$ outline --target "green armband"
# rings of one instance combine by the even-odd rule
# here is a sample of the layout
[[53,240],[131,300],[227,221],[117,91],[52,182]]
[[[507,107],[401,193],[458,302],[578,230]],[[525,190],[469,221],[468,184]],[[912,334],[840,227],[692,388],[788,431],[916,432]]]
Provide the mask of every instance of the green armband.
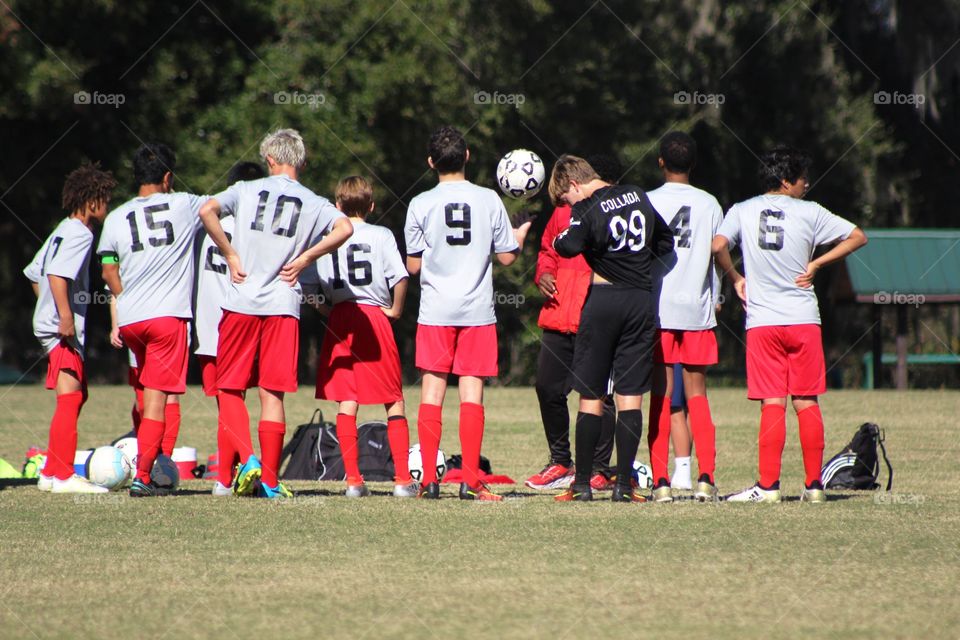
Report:
[[100,260],[101,264],[118,264],[119,260],[118,255],[114,253],[105,253],[100,256]]

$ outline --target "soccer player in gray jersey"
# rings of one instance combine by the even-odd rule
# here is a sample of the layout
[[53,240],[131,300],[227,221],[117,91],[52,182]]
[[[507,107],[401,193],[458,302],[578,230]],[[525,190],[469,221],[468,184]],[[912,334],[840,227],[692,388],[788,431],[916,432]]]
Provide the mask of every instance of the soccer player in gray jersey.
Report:
[[[201,230],[202,239],[198,256],[195,297],[195,323],[197,342],[195,352],[201,367],[202,387],[205,395],[216,398],[219,407],[219,393],[217,385],[217,349],[222,308],[230,282],[229,270],[220,250],[206,232]],[[212,495],[222,497],[232,495],[232,485],[234,468],[239,461],[239,455],[222,421],[218,419],[217,438],[217,479],[212,490]],[[230,169],[227,178],[228,187],[240,181],[252,181],[265,177],[266,173],[260,164],[253,162],[239,162]],[[219,220],[227,238],[232,239],[234,230],[234,216],[225,216]]]
[[135,355],[137,363],[137,386],[143,388],[143,410],[137,436],[138,451],[136,477],[129,490],[131,497],[151,497],[168,493],[166,488],[157,486],[151,479],[153,464],[159,452],[172,453],[179,430],[180,408],[178,403],[168,403],[168,397],[185,393],[194,267],[194,242],[200,225],[197,214],[206,197],[172,191],[176,156],[165,144],[149,143],[138,148],[133,160],[134,176],[139,191],[136,197],[113,210],[107,217],[98,247],[104,280],[117,300],[116,314],[122,340]]
[[56,226],[24,273],[34,283],[38,298],[33,318],[33,329],[48,358],[46,388],[55,390],[57,397],[56,409],[51,421],[45,465],[39,475],[38,490],[59,493],[102,493],[108,491],[74,474],[73,464],[77,445],[77,424],[81,408],[87,398],[87,391],[83,357],[85,318],[89,297],[89,261],[93,245],[92,227],[103,220],[116,182],[110,173],[102,171],[95,165],[86,164],[67,175],[62,194],[62,205],[69,215]]
[[668,220],[675,239],[675,263],[655,263],[655,267],[662,280],[657,288],[659,324],[650,412],[648,440],[654,482],[653,499],[658,502],[672,501],[671,483],[667,472],[671,426],[671,398],[673,390],[673,364],[681,364],[692,438],[696,448],[700,475],[694,497],[700,501],[713,501],[718,497],[714,479],[715,455],[715,431],[706,394],[706,368],[719,360],[715,333],[715,272],[711,248],[712,240],[722,220],[722,210],[715,197],[689,184],[689,176],[696,162],[696,142],[684,132],[670,132],[661,140],[658,164],[664,175],[665,184],[647,194],[654,207]]
[[[333,204],[297,182],[307,157],[301,134],[291,129],[282,129],[268,134],[260,144],[260,154],[268,168],[269,177],[249,182],[239,182],[213,197],[201,208],[200,217],[211,238],[222,253],[232,277],[222,308],[217,351],[217,385],[220,395],[220,416],[243,462],[234,483],[234,494],[251,494],[256,479],[261,479],[259,496],[271,499],[293,496],[279,481],[278,474],[285,432],[284,394],[296,391],[299,338],[299,318],[302,290],[298,280],[299,274],[319,258],[340,246],[352,233],[352,224]],[[249,431],[249,418],[243,394],[252,384],[256,364],[261,411],[258,427],[261,459],[254,456]],[[234,236],[228,240],[219,217],[232,214],[235,218]]]
[[531,225],[528,220],[514,230],[498,193],[465,180],[465,167],[470,155],[463,134],[452,126],[443,126],[430,137],[427,164],[438,173],[438,185],[410,200],[405,227],[408,272],[421,276],[421,294],[416,341],[416,365],[423,373],[418,429],[423,467],[421,498],[439,499],[439,488],[434,464],[442,435],[442,405],[450,372],[459,376],[460,428],[464,479],[458,497],[465,500],[499,501],[503,498],[489,491],[479,478],[479,461],[484,427],[483,378],[497,375],[497,341],[491,254],[495,254],[499,263],[506,266],[514,263]]
[[[814,277],[822,267],[843,258],[866,244],[867,237],[858,227],[816,203],[802,200],[808,188],[809,156],[790,147],[778,147],[760,157],[760,180],[763,194],[732,206],[712,243],[718,267],[729,277],[746,310],[748,398],[761,401],[759,444],[759,479],[757,484],[726,499],[741,502],[780,502],[781,457],[785,442],[785,416],[788,394],[799,420],[799,433],[806,479],[800,501],[817,503],[826,501],[820,475],[823,459],[824,427],[817,397],[826,391],[825,370],[817,296],[813,288]],[[739,244],[743,254],[745,275],[736,272],[728,248]],[[814,252],[820,245],[836,245],[815,259]]]

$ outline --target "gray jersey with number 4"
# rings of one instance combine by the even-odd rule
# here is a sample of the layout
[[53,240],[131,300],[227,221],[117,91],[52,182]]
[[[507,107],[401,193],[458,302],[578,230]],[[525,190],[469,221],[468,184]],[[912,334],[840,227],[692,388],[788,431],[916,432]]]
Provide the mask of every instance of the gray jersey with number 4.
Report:
[[440,182],[436,187],[413,198],[409,206],[405,227],[405,236],[408,255],[422,254],[421,285],[422,289],[418,322],[425,325],[444,326],[481,326],[495,323],[491,253],[507,253],[519,249],[509,218],[499,195],[495,191],[475,185],[466,180]]
[[[216,356],[217,352],[219,334],[218,329],[227,292],[230,287],[230,276],[228,267],[219,249],[207,234],[203,233],[197,265],[197,291],[195,313],[195,322],[197,334],[197,347],[195,351],[196,355]],[[226,216],[219,221],[228,239],[232,239],[234,230],[234,216]]]
[[707,330],[716,326],[714,305],[717,295],[711,248],[712,240],[723,220],[723,212],[717,200],[711,194],[687,184],[667,183],[657,189],[647,192],[647,197],[673,231],[676,261],[669,270],[660,260],[654,263],[656,274],[662,277],[659,293],[659,316],[661,328],[675,330]]
[[93,241],[93,235],[89,228],[77,218],[66,218],[59,224],[46,240],[38,253],[40,267],[38,272],[36,257],[23,272],[27,277],[38,284],[39,294],[33,318],[34,333],[48,354],[60,341],[58,334],[60,316],[51,290],[48,275],[60,276],[68,281],[67,293],[69,304],[74,315],[75,337],[70,342],[82,355],[85,336],[85,316],[90,297],[89,284],[89,262]]
[[735,205],[729,210],[717,233],[726,237],[732,246],[739,244],[742,250],[747,287],[746,328],[821,323],[815,288],[802,288],[795,283],[796,277],[804,273],[817,246],[845,240],[855,228],[854,224],[832,213],[817,203],[782,195],[760,195]]
[[144,197],[137,197],[114,209],[106,218],[97,251],[101,255],[115,254],[119,260],[119,272],[123,290],[117,298],[117,321],[121,327],[146,320],[163,317],[192,319],[192,294],[194,278],[194,244],[200,224],[198,216],[199,210],[207,197],[183,193],[157,193]]
[[408,276],[393,233],[387,227],[354,221],[354,232],[351,238],[336,251],[319,259],[316,264],[316,270],[301,279],[306,285],[317,279],[322,288],[326,302],[333,305],[347,301],[387,308],[392,305],[391,289],[401,280]]
[[316,243],[331,229],[336,219],[344,216],[326,199],[316,194],[298,182],[284,175],[275,175],[262,179],[236,183],[214,197],[221,206],[221,216],[231,214],[235,215],[235,229],[231,243],[237,252],[247,279],[241,284],[231,282],[223,306],[225,310],[256,316],[291,316],[299,318],[302,287],[298,282],[292,287],[280,278],[280,269]]

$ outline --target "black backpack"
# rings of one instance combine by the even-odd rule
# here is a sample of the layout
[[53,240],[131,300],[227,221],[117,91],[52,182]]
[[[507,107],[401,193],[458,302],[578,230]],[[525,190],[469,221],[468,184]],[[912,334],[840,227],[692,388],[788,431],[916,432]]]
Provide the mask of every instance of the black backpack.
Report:
[[[282,480],[344,480],[346,475],[334,423],[324,422],[321,410],[317,408],[309,423],[299,426],[291,439],[284,448],[281,463],[290,458],[281,475]],[[358,426],[358,460],[361,473],[367,481],[392,481],[395,473],[387,435],[387,425],[382,422],[368,422]]]
[[840,452],[829,460],[821,469],[822,483],[826,489],[836,489],[874,490],[880,487],[877,481],[880,472],[877,448],[879,444],[888,472],[886,491],[890,491],[892,486],[893,470],[886,453],[884,443],[885,435],[878,425],[871,423],[864,423],[858,429],[850,443]]

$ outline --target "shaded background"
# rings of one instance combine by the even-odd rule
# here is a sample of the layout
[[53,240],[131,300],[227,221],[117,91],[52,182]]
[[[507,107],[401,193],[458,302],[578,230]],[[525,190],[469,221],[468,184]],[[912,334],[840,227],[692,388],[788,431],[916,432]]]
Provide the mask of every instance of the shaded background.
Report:
[[[960,1],[851,0],[843,3],[768,0],[445,2],[402,0],[374,2],[263,0],[142,3],[35,0],[0,3],[0,233],[3,249],[0,258],[0,362],[37,376],[43,369],[43,355],[30,330],[34,296],[20,272],[61,217],[60,194],[64,175],[86,159],[112,170],[121,182],[114,206],[134,194],[130,156],[142,141],[165,140],[178,154],[177,189],[209,194],[224,188],[227,169],[237,160],[256,160],[260,137],[278,127],[297,127],[307,142],[309,161],[301,181],[328,197],[340,176],[360,172],[374,182],[378,204],[374,218],[400,234],[409,199],[435,182],[425,164],[427,136],[438,125],[451,122],[466,131],[472,154],[469,178],[493,188],[496,162],[507,150],[523,146],[537,151],[549,167],[558,153],[612,153],[621,159],[627,180],[648,189],[658,186],[657,141],[669,129],[686,129],[697,139],[701,153],[693,183],[714,193],[725,208],[755,194],[757,155],[777,141],[803,147],[814,156],[811,198],[864,227],[955,227],[960,186]],[[539,235],[551,209],[544,193],[527,205],[542,214],[522,258],[511,269],[495,268],[501,343],[501,384],[532,384],[539,338],[536,319],[541,301],[532,282]],[[840,271],[832,267],[818,277],[828,363],[834,383],[860,384],[860,358],[869,348],[870,309],[846,303],[836,294]],[[960,313],[956,307],[925,305],[911,315],[911,352],[960,352]],[[88,359],[93,380],[124,381],[126,355],[109,347],[107,307],[96,305],[88,318]],[[742,313],[730,303],[720,315],[718,380],[743,379]],[[396,331],[408,380],[413,380],[413,340],[419,289],[415,285]],[[309,381],[321,328],[317,316],[308,310],[303,316],[302,378]],[[959,386],[957,366],[911,370],[913,386]]]

